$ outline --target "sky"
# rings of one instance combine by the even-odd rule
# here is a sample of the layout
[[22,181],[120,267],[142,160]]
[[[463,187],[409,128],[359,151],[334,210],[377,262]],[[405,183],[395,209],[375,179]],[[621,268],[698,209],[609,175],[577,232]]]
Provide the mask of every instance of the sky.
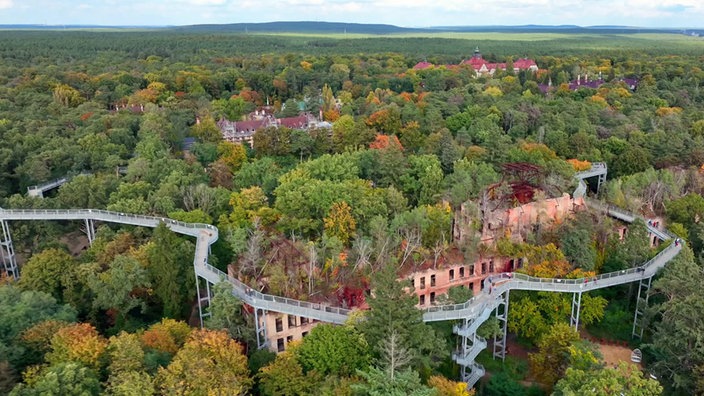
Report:
[[391,24],[406,27],[508,25],[538,24],[543,25],[620,25],[650,27],[704,27],[704,0],[486,0],[482,1],[458,0],[0,0],[0,24],[44,24],[53,25],[76,24],[135,26],[153,26],[207,24],[246,23],[281,21],[314,21]]

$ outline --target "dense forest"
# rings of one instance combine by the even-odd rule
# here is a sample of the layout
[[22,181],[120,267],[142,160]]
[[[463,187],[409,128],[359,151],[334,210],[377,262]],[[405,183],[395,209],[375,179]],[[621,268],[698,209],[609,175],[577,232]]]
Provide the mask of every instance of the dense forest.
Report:
[[[0,287],[0,391],[15,395],[68,394],[461,395],[581,394],[592,387],[605,394],[704,394],[704,345],[702,339],[704,264],[704,77],[701,39],[679,36],[637,35],[561,35],[552,39],[491,40],[489,35],[453,38],[384,36],[360,38],[174,31],[118,32],[66,31],[4,31],[0,33],[0,208],[93,208],[212,224],[221,231],[209,261],[256,289],[288,297],[348,307],[369,307],[344,326],[319,324],[306,337],[278,355],[257,348],[251,316],[224,284],[216,285],[204,329],[199,329],[193,263],[194,243],[160,226],[153,230],[101,225],[90,247],[73,222],[10,222],[22,272],[18,282],[5,276]],[[519,244],[506,235],[491,244],[453,238],[454,215],[465,208],[477,209],[494,196],[507,195],[508,163],[530,164],[536,169],[534,202],[574,191],[574,173],[590,163],[606,162],[610,175],[598,198],[651,218],[665,218],[669,229],[687,242],[682,251],[654,281],[646,314],[648,324],[643,339],[631,339],[636,287],[622,286],[584,294],[581,334],[568,327],[572,296],[555,293],[512,292],[508,328],[529,357],[510,356],[502,363],[483,353],[478,358],[491,374],[473,391],[460,382],[449,352],[456,347],[451,323],[425,324],[402,276],[425,266],[491,255],[526,258],[521,272],[540,277],[576,278],[636,267],[665,246],[650,247],[644,222],[634,222],[620,239],[617,221],[587,212],[526,232]],[[255,132],[252,145],[223,141],[218,120],[239,120],[264,109],[277,117],[292,117],[304,112],[328,122],[331,128],[264,128]],[[642,348],[644,371],[627,364],[608,368],[590,337]],[[501,70],[490,76],[459,65],[478,45],[488,61],[508,63],[530,56],[539,66],[538,72]],[[43,198],[28,197],[27,187],[66,175],[71,180]],[[437,302],[463,302],[472,296],[464,289],[452,289]],[[570,82],[600,76],[602,85],[571,89]],[[494,318],[480,328],[487,338],[501,331]],[[414,69],[419,61],[433,62],[437,67]],[[501,205],[519,205],[511,198]]]

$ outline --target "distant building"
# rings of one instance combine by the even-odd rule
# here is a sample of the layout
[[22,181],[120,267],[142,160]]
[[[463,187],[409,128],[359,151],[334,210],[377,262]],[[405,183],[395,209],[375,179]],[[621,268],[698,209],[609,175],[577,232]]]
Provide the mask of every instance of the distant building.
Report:
[[[493,75],[497,70],[501,70],[505,71],[507,67],[505,63],[490,63],[483,58],[478,47],[476,47],[473,55],[470,59],[462,61],[460,65],[469,65],[480,75]],[[522,58],[513,62],[513,71],[517,73],[522,70],[528,70],[534,72],[538,71],[538,67],[534,60],[526,58]]]
[[[478,75],[493,75],[498,70],[506,70],[506,63],[492,63],[485,60],[481,54],[477,46],[474,51],[473,55],[470,59],[464,60],[459,65],[467,65],[473,68]],[[537,72],[539,69],[535,61],[528,58],[521,58],[513,62],[513,71],[517,73],[523,70],[534,72]],[[435,65],[426,61],[423,61],[416,64],[413,68],[415,70],[422,70],[434,67]],[[448,68],[455,68],[457,65],[444,65]]]
[[[577,78],[567,83],[569,90],[576,91],[581,88],[586,88],[597,89],[608,81],[605,81],[600,72],[597,78],[590,79],[590,77],[586,72],[584,75],[577,75]],[[622,82],[625,86],[625,87],[631,91],[635,91],[637,89],[639,81],[637,79],[629,78],[625,78],[612,81],[617,82]],[[553,86],[551,81],[547,84],[540,84],[539,87],[542,92],[546,93],[558,88],[560,86]]]
[[315,128],[320,128],[331,129],[332,125],[327,122],[321,121],[316,118],[310,113],[304,113],[296,117],[276,118],[268,112],[262,111],[263,112],[256,111],[248,116],[246,121],[231,121],[223,118],[216,123],[222,134],[223,140],[235,143],[246,143],[253,147],[253,137],[258,129],[270,127],[285,127],[290,129],[307,130]]

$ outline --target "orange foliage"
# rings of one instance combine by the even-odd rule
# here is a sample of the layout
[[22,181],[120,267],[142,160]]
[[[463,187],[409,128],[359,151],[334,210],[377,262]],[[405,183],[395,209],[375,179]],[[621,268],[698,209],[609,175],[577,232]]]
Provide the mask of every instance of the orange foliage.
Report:
[[606,106],[608,106],[608,103],[604,97],[598,95],[594,95],[589,98],[593,103],[599,104],[605,107]]
[[191,328],[185,323],[170,319],[163,319],[162,322],[153,325],[142,334],[141,340],[144,346],[163,352],[174,354],[178,351],[185,342],[191,332]]
[[535,143],[523,142],[520,147],[523,151],[530,152],[539,152],[543,154],[547,158],[557,158],[556,153],[546,145],[541,143]]
[[388,136],[390,135],[377,134],[375,140],[376,141],[371,142],[369,146],[370,149],[384,149],[389,146],[392,141],[395,146],[396,144],[403,151],[403,147],[397,137],[394,135]]
[[85,121],[91,117],[94,113],[93,112],[89,112],[80,116],[81,121]]
[[250,102],[257,103],[261,102],[261,98],[258,92],[247,89],[240,92],[238,96],[242,98],[244,100]]
[[134,93],[128,102],[136,104],[155,103],[157,100],[159,93],[152,88],[145,88]]
[[337,121],[340,117],[340,114],[338,110],[334,109],[329,109],[331,110],[328,110],[323,113],[323,117],[325,121],[333,122]]
[[543,261],[538,264],[529,266],[525,271],[528,275],[536,277],[545,278],[560,278],[564,277],[569,273],[570,269],[570,264],[566,261]]
[[56,320],[47,320],[38,323],[27,329],[22,333],[20,338],[22,342],[31,348],[42,353],[49,351],[51,343],[51,340],[56,333],[61,329],[70,326],[70,323]]
[[565,161],[567,162],[572,166],[574,170],[578,172],[581,171],[589,170],[591,167],[591,162],[587,161],[581,161],[577,159],[569,159]]
[[312,69],[312,63],[305,61],[301,61],[300,64],[301,68],[307,71],[313,70]]
[[584,271],[584,270],[580,268],[576,268],[568,274],[567,274],[566,278],[571,279],[592,278],[596,276],[596,272],[594,271]]
[[678,107],[661,107],[656,110],[656,115],[663,117],[676,114],[680,114],[682,112],[682,108]]
[[409,102],[413,101],[413,94],[406,92],[402,92],[402,93],[398,95],[401,99],[407,102]]
[[51,364],[73,361],[78,362],[95,369],[99,369],[101,364],[101,358],[107,346],[107,340],[101,336],[93,326],[87,323],[78,323],[58,329],[51,341],[51,352],[47,353],[46,360]]

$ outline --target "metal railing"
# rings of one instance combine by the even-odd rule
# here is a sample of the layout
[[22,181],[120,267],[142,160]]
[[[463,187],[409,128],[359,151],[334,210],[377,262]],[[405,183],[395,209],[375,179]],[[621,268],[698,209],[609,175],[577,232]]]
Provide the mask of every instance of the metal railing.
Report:
[[27,187],[28,191],[30,191],[39,190],[43,192],[50,189],[55,188],[55,187],[65,183],[70,179],[67,177],[62,177],[36,185],[31,186]]
[[[195,223],[186,223],[166,218],[94,209],[10,209],[0,211],[0,219],[9,220],[89,219],[153,227],[162,222],[176,232],[197,237],[199,246],[204,235],[203,231],[207,231],[207,244],[213,244],[218,239],[218,230],[214,225]],[[662,266],[680,250],[677,246],[670,245],[651,260],[636,268],[604,274],[586,279],[539,278],[517,273],[512,274],[509,279],[500,278],[501,284],[494,287],[495,295],[499,295],[505,291],[513,289],[564,292],[578,292],[592,290],[638,280],[653,265]],[[318,316],[321,312],[333,315],[336,323],[349,314],[350,310],[261,293],[251,289],[243,283],[206,263],[196,259],[196,271],[211,282],[222,279],[227,281],[232,285],[234,294],[252,306],[265,309],[274,305],[284,313],[307,311],[314,316]],[[465,318],[476,317],[496,300],[482,293],[461,304],[434,306],[424,309],[424,319],[428,321],[455,319],[460,311]],[[589,199],[590,205],[607,211],[612,215],[629,219],[633,221],[637,216],[629,212]],[[591,171],[581,172],[576,175],[583,184],[581,177],[604,173],[607,167],[602,163],[593,163]],[[673,237],[668,232],[648,226],[653,234],[661,233],[665,240]]]
[[[351,310],[327,305],[319,303],[315,303],[262,293],[251,288],[242,282],[207,263],[203,263],[196,266],[196,270],[200,275],[204,275],[212,283],[216,283],[219,281],[226,281],[232,286],[234,295],[255,308],[273,310],[279,312],[299,315],[321,320],[326,319],[331,322],[341,324],[345,322]],[[198,270],[200,266],[206,273]],[[301,314],[305,311],[305,315]]]
[[[67,220],[88,219],[140,226],[155,227],[160,223],[165,223],[172,231],[197,238],[194,266],[197,275],[212,283],[226,281],[231,285],[233,295],[255,308],[302,316],[335,323],[344,323],[352,310],[262,293],[252,289],[242,282],[207,263],[208,246],[218,240],[218,230],[213,224],[187,223],[160,217],[92,209],[0,209],[0,220]],[[592,277],[575,279],[541,278],[515,273],[500,276],[492,284],[489,293],[483,292],[464,303],[432,306],[422,310],[424,321],[433,321],[459,319],[477,319],[466,328],[457,328],[455,332],[463,333],[476,328],[500,302],[500,295],[509,290],[531,290],[561,292],[582,292],[632,282],[652,275],[680,252],[681,244],[671,244],[655,256],[637,268],[612,272]],[[638,216],[627,211],[586,198],[586,185],[583,179],[607,173],[605,163],[594,163],[589,171],[575,173],[579,183],[574,195],[584,197],[588,205],[605,211],[610,215],[631,223]],[[484,375],[484,368],[476,363],[469,359],[466,352],[456,357],[472,372],[464,379],[471,386]],[[649,225],[648,229],[664,241],[675,237],[666,230],[661,230]],[[485,347],[480,340],[470,348],[472,355]],[[54,180],[58,182],[67,178]]]

